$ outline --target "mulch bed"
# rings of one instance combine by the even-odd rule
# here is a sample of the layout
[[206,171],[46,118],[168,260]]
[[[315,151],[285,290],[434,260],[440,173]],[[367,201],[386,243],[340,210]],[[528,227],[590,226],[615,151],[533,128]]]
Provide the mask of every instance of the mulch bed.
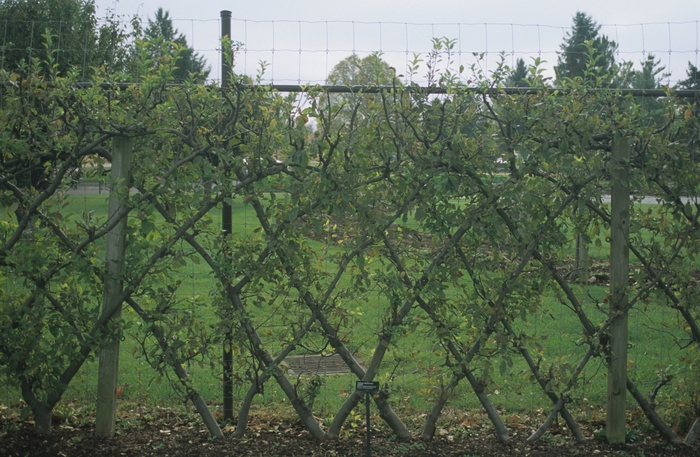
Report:
[[[295,421],[274,419],[267,423],[259,417],[253,420],[245,437],[241,439],[231,438],[233,427],[225,427],[226,439],[212,440],[203,426],[195,418],[169,414],[156,417],[147,414],[118,421],[118,434],[112,438],[97,438],[93,436],[93,427],[89,420],[79,422],[57,418],[52,434],[47,436],[36,436],[31,421],[22,421],[17,417],[0,417],[0,456],[57,456],[61,457],[114,456],[267,456],[366,456],[366,437],[364,427],[359,426],[336,441],[316,441]],[[527,430],[513,431],[510,444],[501,444],[488,426],[478,425],[457,434],[442,429],[433,440],[402,442],[394,440],[385,430],[374,431],[371,442],[372,456],[457,456],[461,457],[488,456],[645,456],[700,456],[700,447],[672,446],[655,436],[637,437],[639,441],[622,446],[611,446],[592,437],[584,444],[574,443],[563,431],[555,427],[536,443],[526,443]]]

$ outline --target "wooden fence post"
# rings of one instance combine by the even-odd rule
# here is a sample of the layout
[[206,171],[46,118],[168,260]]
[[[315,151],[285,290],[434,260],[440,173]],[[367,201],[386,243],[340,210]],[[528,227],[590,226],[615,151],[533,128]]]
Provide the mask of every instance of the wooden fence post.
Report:
[[611,276],[609,309],[612,320],[610,328],[610,356],[608,368],[608,383],[606,436],[609,443],[621,444],[625,442],[626,434],[626,401],[628,329],[628,314],[626,309],[628,302],[629,268],[629,247],[628,243],[630,215],[629,162],[630,153],[627,139],[616,134],[613,141],[613,147],[611,168],[612,182],[611,221],[611,248],[610,252]]
[[588,250],[584,242],[584,239],[582,235],[578,235],[576,239],[576,248],[574,269],[576,278],[579,283],[584,284],[589,280],[590,270],[590,264]]
[[[115,432],[116,410],[116,392],[118,384],[118,371],[120,339],[118,336],[101,347],[99,365],[96,411],[95,434],[99,436],[113,436]],[[105,271],[103,301],[101,309],[103,313],[117,306],[117,311],[113,314],[112,321],[120,320],[121,314],[121,305],[112,302],[122,292],[123,284],[122,277],[126,243],[127,217],[113,228],[106,237]],[[130,190],[130,172],[132,160],[132,139],[128,137],[114,137],[113,146],[111,176],[113,181],[110,190],[108,217],[111,218],[120,211],[123,204],[123,200]]]

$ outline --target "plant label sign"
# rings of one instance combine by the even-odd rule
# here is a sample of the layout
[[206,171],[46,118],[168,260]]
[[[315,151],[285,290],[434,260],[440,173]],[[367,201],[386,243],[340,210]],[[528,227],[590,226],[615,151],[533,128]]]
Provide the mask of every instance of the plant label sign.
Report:
[[373,394],[379,393],[380,388],[379,387],[380,382],[374,382],[356,381],[356,389],[357,391],[366,393]]

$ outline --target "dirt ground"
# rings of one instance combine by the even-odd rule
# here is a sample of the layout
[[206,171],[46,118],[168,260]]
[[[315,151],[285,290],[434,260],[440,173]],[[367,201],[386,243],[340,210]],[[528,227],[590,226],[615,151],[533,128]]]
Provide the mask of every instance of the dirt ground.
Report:
[[[122,456],[269,456],[367,456],[365,428],[356,423],[354,430],[335,441],[316,441],[294,420],[258,416],[252,420],[247,435],[241,439],[232,438],[233,426],[224,427],[226,438],[222,440],[211,439],[203,425],[195,417],[167,412],[142,412],[119,417],[117,436],[107,439],[94,437],[91,419],[72,416],[54,418],[54,429],[52,435],[39,437],[35,434],[30,420],[22,420],[16,415],[0,415],[0,456],[54,456],[65,457]],[[521,424],[511,424],[511,443],[501,444],[486,424],[456,425],[445,429],[440,429],[434,440],[402,442],[394,440],[384,429],[375,430],[371,439],[371,456],[454,456],[465,457],[488,456],[644,456],[700,456],[700,447],[672,446],[651,433],[647,436],[631,432],[631,443],[623,446],[611,446],[595,437],[596,424],[584,424],[584,432],[592,436],[583,444],[574,443],[565,431],[555,425],[536,443],[526,443],[531,427]]]

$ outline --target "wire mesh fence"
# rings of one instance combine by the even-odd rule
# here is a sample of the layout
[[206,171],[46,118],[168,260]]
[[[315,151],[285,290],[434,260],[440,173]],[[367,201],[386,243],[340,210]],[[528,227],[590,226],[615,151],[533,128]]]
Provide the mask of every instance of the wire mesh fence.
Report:
[[[318,250],[312,257],[321,265],[313,266],[323,273],[322,279],[305,304],[301,300],[306,296],[302,290],[281,292],[273,296],[257,291],[243,298],[270,314],[254,314],[251,323],[237,323],[239,332],[247,331],[249,336],[258,333],[263,335],[268,343],[267,349],[274,355],[288,344],[290,328],[299,329],[309,314],[303,305],[312,307],[314,299],[323,300],[331,310],[339,303],[337,314],[329,314],[338,321],[324,329],[324,337],[342,330],[337,347],[344,347],[359,364],[361,370],[365,370],[383,347],[376,345],[377,335],[395,338],[379,371],[375,365],[377,377],[391,395],[391,406],[398,408],[427,410],[444,397],[456,407],[471,408],[489,401],[502,412],[514,408],[530,410],[548,409],[548,385],[564,385],[578,362],[587,358],[592,334],[586,332],[579,340],[582,330],[576,313],[572,313],[572,303],[565,303],[552,289],[546,292],[556,295],[544,306],[531,310],[528,317],[511,316],[502,320],[505,330],[499,333],[489,328],[483,331],[483,347],[479,349],[480,327],[458,327],[475,315],[474,323],[486,317],[488,322],[499,316],[495,310],[502,305],[493,303],[483,284],[483,290],[477,290],[478,300],[456,276],[452,281],[456,288],[461,284],[462,291],[451,290],[441,295],[438,291],[425,291],[436,303],[449,304],[463,341],[459,350],[449,347],[450,341],[441,334],[429,304],[415,305],[403,296],[415,288],[422,294],[421,283],[404,282],[407,275],[400,272],[402,268],[412,267],[441,249],[447,251],[453,248],[449,240],[453,233],[443,232],[427,223],[416,232],[416,222],[407,222],[407,216],[401,225],[401,229],[412,236],[397,235],[402,242],[394,246],[388,238],[380,243],[381,230],[371,235],[377,237],[377,251],[356,260],[356,267],[361,270],[360,262],[368,261],[372,256],[383,259],[377,281],[365,288],[362,276],[356,272],[353,278],[360,285],[356,288],[351,284],[343,284],[343,293],[336,296],[329,293],[325,297],[320,292],[330,282],[329,278],[342,266],[340,246],[344,240],[351,239],[351,235],[336,229],[336,225],[342,225],[343,221],[329,216],[324,219],[319,215],[325,238],[308,241]],[[348,55],[378,53],[397,69],[398,78],[410,78],[398,70],[410,66],[415,54],[425,55],[431,52],[429,45],[433,38],[457,34],[454,46],[441,55],[448,61],[447,65],[483,67],[487,79],[500,54],[495,50],[510,47],[510,51],[503,58],[512,60],[522,55],[556,56],[557,49],[543,47],[540,42],[536,47],[521,47],[520,37],[529,33],[541,40],[545,27],[490,24],[409,24],[336,22],[332,23],[270,22],[235,21],[233,39],[243,41],[239,50],[236,70],[249,74],[254,71],[252,62],[268,61],[269,67],[258,82],[275,84],[283,82],[300,84],[325,82],[335,64]],[[643,308],[630,317],[633,326],[641,331],[631,339],[629,364],[632,377],[647,390],[653,390],[665,368],[679,363],[681,359],[675,347],[682,336],[683,323],[678,310],[667,310],[651,315]],[[357,374],[340,374],[321,367],[322,363],[332,362],[337,354],[328,354],[328,342],[312,334],[299,345],[299,355],[314,362],[299,365],[295,358],[280,365],[284,372],[279,378],[290,378],[295,394],[311,402],[317,397],[323,399],[320,414],[330,421],[332,411],[336,410],[351,397]],[[134,398],[138,401],[164,401],[182,397],[182,392],[151,370],[151,365],[157,368],[164,359],[148,358],[138,345],[146,346],[144,333],[133,330],[133,347],[124,346],[126,366],[123,381],[123,395]],[[187,316],[197,315],[198,306],[209,306],[215,301],[213,269],[195,268],[194,262],[179,281],[183,286],[175,300],[177,312]],[[582,381],[565,390],[567,403],[582,409],[591,408],[599,410],[605,401],[605,390],[600,388],[604,363],[602,359],[580,372]],[[609,278],[606,271],[597,271],[587,280],[588,286],[578,286],[575,293],[582,298],[587,315],[597,323],[606,323],[609,316],[600,304],[605,302]],[[259,353],[258,347],[238,347],[241,362],[234,373],[238,377],[235,390],[236,400],[241,401],[249,389],[248,384],[252,383],[262,394],[263,386],[256,386],[257,380],[270,373],[275,367],[255,365],[260,362],[250,355]],[[499,252],[512,242],[510,249],[516,250],[516,232],[502,239],[503,246],[491,246],[483,239],[478,240],[480,244],[472,246],[473,262],[482,261],[490,247],[494,257],[489,265],[492,273],[506,277],[510,272],[511,263],[506,250]],[[194,363],[184,367],[197,388],[210,401],[218,402],[223,382],[218,365],[197,367]],[[265,220],[262,210],[254,211],[248,203],[254,200],[249,200],[237,207],[237,224],[231,230],[245,242],[251,234],[260,233]],[[76,211],[83,217],[96,210],[96,205],[104,205],[100,184],[91,187],[85,182],[70,191]],[[429,168],[429,163],[420,162],[435,152],[433,143],[418,136],[403,144],[400,152],[418,162],[420,167],[405,166],[411,173]],[[88,363],[72,385],[72,395],[79,399],[87,400],[95,395],[94,381],[96,368],[94,364]],[[483,165],[493,181],[491,187],[481,185],[480,190],[493,200],[499,200],[489,193],[500,186],[501,180],[508,180],[508,172],[504,163],[498,162],[494,151],[493,161],[486,161]],[[528,217],[549,205],[547,196],[538,194],[539,202],[530,202],[526,210],[521,210],[524,198],[516,198],[503,210],[528,222]],[[367,143],[366,148],[378,148],[376,155],[371,155],[371,161],[383,156],[386,163],[379,163],[369,169],[376,170],[395,165],[396,157],[381,149],[388,136],[397,135],[395,131],[384,131]],[[463,352],[468,352],[479,361],[479,380],[468,385],[464,379],[469,379],[469,370],[458,371],[455,364]],[[527,271],[528,281],[547,270],[553,277],[570,269],[563,253],[557,260],[560,264],[553,267],[538,259],[542,265]],[[521,359],[524,348],[534,354],[537,367],[548,367],[548,372],[541,375],[545,385],[538,388],[530,372],[536,372]],[[258,397],[260,402],[272,404],[288,401],[288,391],[283,394],[279,386],[268,381],[266,393]],[[661,48],[645,39],[641,47],[634,51],[623,51],[622,45],[617,52],[628,56],[639,52],[641,56]],[[487,273],[483,279],[469,271],[472,266],[466,256],[453,268],[468,271],[475,283],[481,280],[489,280]],[[239,163],[237,182],[246,177],[249,170],[259,166],[256,162]],[[260,167],[280,173],[282,166],[274,157],[260,162]],[[9,42],[5,42],[8,52],[23,51],[29,59],[37,52],[32,39],[30,48],[11,47]],[[670,55],[694,55],[697,62],[697,44],[695,49],[683,48],[676,53],[670,51],[668,65],[673,64]],[[372,134],[391,126],[388,121],[405,118],[389,116],[385,110],[387,121],[373,126]],[[173,213],[186,217],[192,203],[188,201],[173,209]],[[463,196],[455,192],[454,197],[448,200],[446,210],[455,210]],[[59,44],[66,42],[58,32],[56,41],[59,52],[80,54],[78,50],[71,48],[61,49]],[[292,122],[290,131],[300,135],[300,144],[316,132],[299,129],[301,133],[294,130]],[[559,198],[570,197],[568,188],[562,185],[550,191],[563,194]],[[289,119],[300,116],[298,106],[290,108]],[[8,401],[17,394],[6,386],[4,394]],[[181,253],[191,249],[181,242],[174,250]],[[590,204],[600,204],[598,210],[605,216],[603,200],[599,199]],[[364,216],[363,207],[357,204],[353,209],[359,212],[352,217]],[[285,208],[289,213],[287,220],[294,220],[298,211]],[[441,121],[455,123],[455,133],[460,125],[456,117]],[[304,174],[312,167],[293,163]],[[402,334],[399,329],[408,324],[413,332]],[[555,177],[545,175],[542,186],[548,185]],[[475,311],[468,306],[476,300],[482,308]],[[210,234],[209,242],[214,250],[217,246],[216,239]],[[417,79],[405,81],[426,84],[429,80],[421,80],[419,73]],[[137,327],[144,323],[135,314],[132,318]],[[293,226],[283,228],[298,231],[311,228]],[[654,24],[646,24],[640,28],[648,33]],[[516,295],[513,300],[520,304],[528,301]],[[165,192],[153,198],[164,198],[163,205],[168,204]],[[463,39],[462,34],[472,37],[477,35],[480,30],[479,39]],[[278,154],[277,148],[270,148],[265,154]],[[423,42],[423,36],[428,37],[426,47],[414,43]],[[492,32],[501,38],[506,37],[504,42],[491,37]],[[167,219],[169,214],[166,207],[160,215]],[[407,323],[402,320],[410,314],[414,320]],[[422,122],[433,113],[426,109]],[[453,112],[455,116],[465,115],[466,110]],[[273,273],[294,277],[293,272]],[[334,34],[341,30],[345,42]],[[145,161],[137,166],[145,168],[151,164]],[[274,201],[276,193],[269,190],[270,199]],[[397,251],[393,257],[385,255],[393,249]],[[599,150],[605,152],[610,145],[602,145]],[[662,330],[667,326],[675,328],[674,332]],[[212,217],[218,225],[221,216],[217,215]],[[566,148],[556,145],[557,154]],[[87,73],[88,67],[83,65],[80,72]],[[461,46],[460,41],[477,43]],[[259,45],[253,38],[263,36]],[[425,129],[435,128],[426,121]],[[403,179],[402,173],[397,173],[395,179]],[[285,180],[281,186],[294,186]],[[104,177],[99,177],[97,183],[106,182]],[[474,123],[469,125],[477,125],[476,117],[469,119]],[[516,157],[512,157],[512,167],[516,166]],[[464,102],[467,106],[475,101],[470,99]],[[201,165],[209,160],[196,162],[196,167]],[[352,303],[345,297],[351,297],[358,302]],[[447,277],[451,274],[448,270],[441,273]],[[503,290],[507,290],[507,280],[504,280]],[[186,198],[184,193],[172,197]],[[356,198],[367,198],[361,192]],[[82,55],[87,55],[87,48],[83,48]],[[497,150],[503,152],[492,144],[487,145]],[[459,170],[467,176],[469,170]],[[391,322],[401,316],[396,325]],[[292,319],[289,314],[300,313]],[[540,166],[539,162],[526,165]],[[225,183],[230,186],[230,175]],[[178,151],[179,146],[172,146],[173,150]],[[450,99],[443,100],[447,107]],[[177,186],[176,180],[168,185]],[[405,108],[398,103],[396,109]],[[512,330],[508,328],[510,324],[516,326]],[[378,206],[384,202],[372,202]],[[605,240],[605,232],[599,239]],[[446,167],[447,174],[453,170]],[[533,302],[542,299],[533,297]],[[42,24],[31,24],[36,28]],[[481,223],[475,215],[474,221]],[[205,51],[210,48],[196,48]],[[428,236],[429,230],[436,230]],[[338,138],[346,139],[339,133]],[[319,33],[320,39],[313,37]],[[445,165],[438,162],[437,167]],[[375,101],[370,99],[362,103]],[[347,151],[353,151],[349,145]]]
[[[505,23],[419,23],[340,21],[256,21],[233,17],[231,39],[240,46],[235,71],[253,77],[265,66],[261,84],[325,84],[329,74],[340,61],[353,54],[363,58],[376,52],[392,66],[405,82],[426,83],[425,74],[411,74],[410,67],[416,56],[423,58],[430,53],[434,39],[447,38],[454,41],[453,55],[455,68],[462,66],[489,74],[502,61],[514,68],[519,58],[529,65],[536,58],[544,61],[550,77],[555,77],[553,70],[562,51],[562,44],[570,31],[569,25]],[[96,24],[50,20],[6,19],[0,23],[1,50],[0,68],[13,71],[18,61],[44,55],[46,50],[44,35],[48,29],[54,37],[51,45],[59,62],[69,62],[87,75],[91,66],[102,63],[94,59],[113,55],[112,43],[106,41],[100,45],[104,49],[96,49],[97,30],[132,32],[133,19],[113,17],[98,20]],[[658,58],[666,73],[663,84],[672,86],[684,78],[689,63],[699,66],[699,21],[682,22],[654,22],[635,24],[602,24],[599,33],[616,42],[615,55],[620,62],[629,62],[638,67],[651,54]],[[172,23],[187,39],[188,45],[205,60],[211,69],[210,80],[221,80],[220,35],[221,19],[210,20],[172,19]],[[465,80],[472,75],[467,71]]]

